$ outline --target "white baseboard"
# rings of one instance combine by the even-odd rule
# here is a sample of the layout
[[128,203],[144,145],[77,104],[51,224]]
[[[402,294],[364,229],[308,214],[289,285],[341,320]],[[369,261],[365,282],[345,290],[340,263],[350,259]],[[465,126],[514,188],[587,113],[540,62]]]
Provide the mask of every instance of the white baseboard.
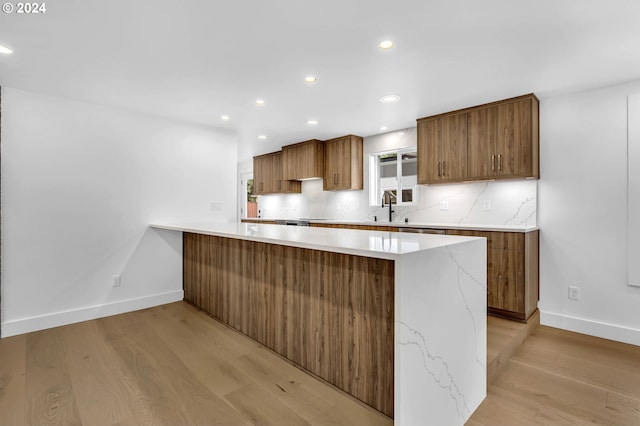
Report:
[[622,326],[583,319],[549,312],[541,311],[540,324],[543,325],[598,337],[616,341],[640,346],[640,330]]
[[86,307],[33,317],[10,321],[3,323],[1,329],[3,338],[80,322],[134,311],[183,300],[184,296],[184,290],[177,290],[175,291],[120,301]]

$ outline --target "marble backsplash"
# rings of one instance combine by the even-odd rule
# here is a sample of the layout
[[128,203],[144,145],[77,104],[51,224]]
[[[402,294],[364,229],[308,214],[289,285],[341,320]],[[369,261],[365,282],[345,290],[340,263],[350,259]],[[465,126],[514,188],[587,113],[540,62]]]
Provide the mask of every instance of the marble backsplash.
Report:
[[[525,226],[537,226],[537,180],[519,180],[515,181],[492,181],[424,186],[419,186],[417,204],[404,207],[394,206],[393,222],[404,222],[405,218],[411,223]],[[388,212],[379,205],[369,206],[368,190],[330,192],[322,190],[322,180],[303,181],[301,194],[292,194],[260,196],[258,202],[260,217],[270,219],[292,219],[307,218],[346,221],[372,221],[376,215],[379,222],[388,222]],[[448,210],[440,210],[440,201],[448,201]],[[485,210],[485,200],[490,202],[490,210]]]

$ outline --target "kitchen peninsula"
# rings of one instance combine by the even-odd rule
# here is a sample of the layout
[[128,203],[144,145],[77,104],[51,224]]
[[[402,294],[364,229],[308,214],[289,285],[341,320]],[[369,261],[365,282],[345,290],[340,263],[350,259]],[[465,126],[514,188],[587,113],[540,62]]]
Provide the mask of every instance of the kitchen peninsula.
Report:
[[184,282],[185,299],[208,312],[214,317],[256,340],[298,365],[394,419],[397,425],[430,424],[462,425],[486,396],[486,241],[482,238],[373,231],[316,228],[244,223],[224,224],[192,224],[170,223],[150,226],[183,232]]

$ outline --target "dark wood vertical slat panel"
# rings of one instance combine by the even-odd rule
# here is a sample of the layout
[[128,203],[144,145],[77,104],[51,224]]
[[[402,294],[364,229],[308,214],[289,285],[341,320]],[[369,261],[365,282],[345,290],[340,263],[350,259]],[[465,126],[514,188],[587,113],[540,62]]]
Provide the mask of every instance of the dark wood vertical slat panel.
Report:
[[388,415],[393,416],[393,291],[394,270],[392,261],[218,237],[184,233],[184,271],[185,299],[209,312],[215,317],[249,336],[306,369]]

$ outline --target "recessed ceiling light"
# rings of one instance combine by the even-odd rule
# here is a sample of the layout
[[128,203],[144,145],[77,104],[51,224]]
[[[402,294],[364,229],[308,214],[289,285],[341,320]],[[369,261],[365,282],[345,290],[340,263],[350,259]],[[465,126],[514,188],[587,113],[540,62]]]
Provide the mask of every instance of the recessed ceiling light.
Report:
[[310,76],[306,76],[304,80],[307,83],[314,83],[318,80],[317,79],[315,76],[309,75]]
[[391,49],[389,48],[393,47],[393,42],[390,40],[385,40],[379,43],[379,47],[382,49]]
[[0,45],[0,53],[3,54],[9,55],[13,53],[13,49],[12,51],[10,48]]
[[380,102],[385,103],[393,103],[398,102],[400,98],[399,95],[393,94],[388,94],[379,98]]
[[383,131],[388,129],[388,127],[386,126],[381,126],[380,129],[381,130]]
[[258,139],[262,140],[266,140],[267,138],[267,136],[265,135],[260,135],[259,134]]
[[227,121],[231,118],[227,115],[222,115],[221,114],[220,119],[224,121]]
[[309,120],[308,119],[307,124],[312,125],[317,125],[318,123],[318,121],[316,120]]
[[265,103],[266,102],[262,99],[258,99],[254,102],[258,105],[264,105]]

